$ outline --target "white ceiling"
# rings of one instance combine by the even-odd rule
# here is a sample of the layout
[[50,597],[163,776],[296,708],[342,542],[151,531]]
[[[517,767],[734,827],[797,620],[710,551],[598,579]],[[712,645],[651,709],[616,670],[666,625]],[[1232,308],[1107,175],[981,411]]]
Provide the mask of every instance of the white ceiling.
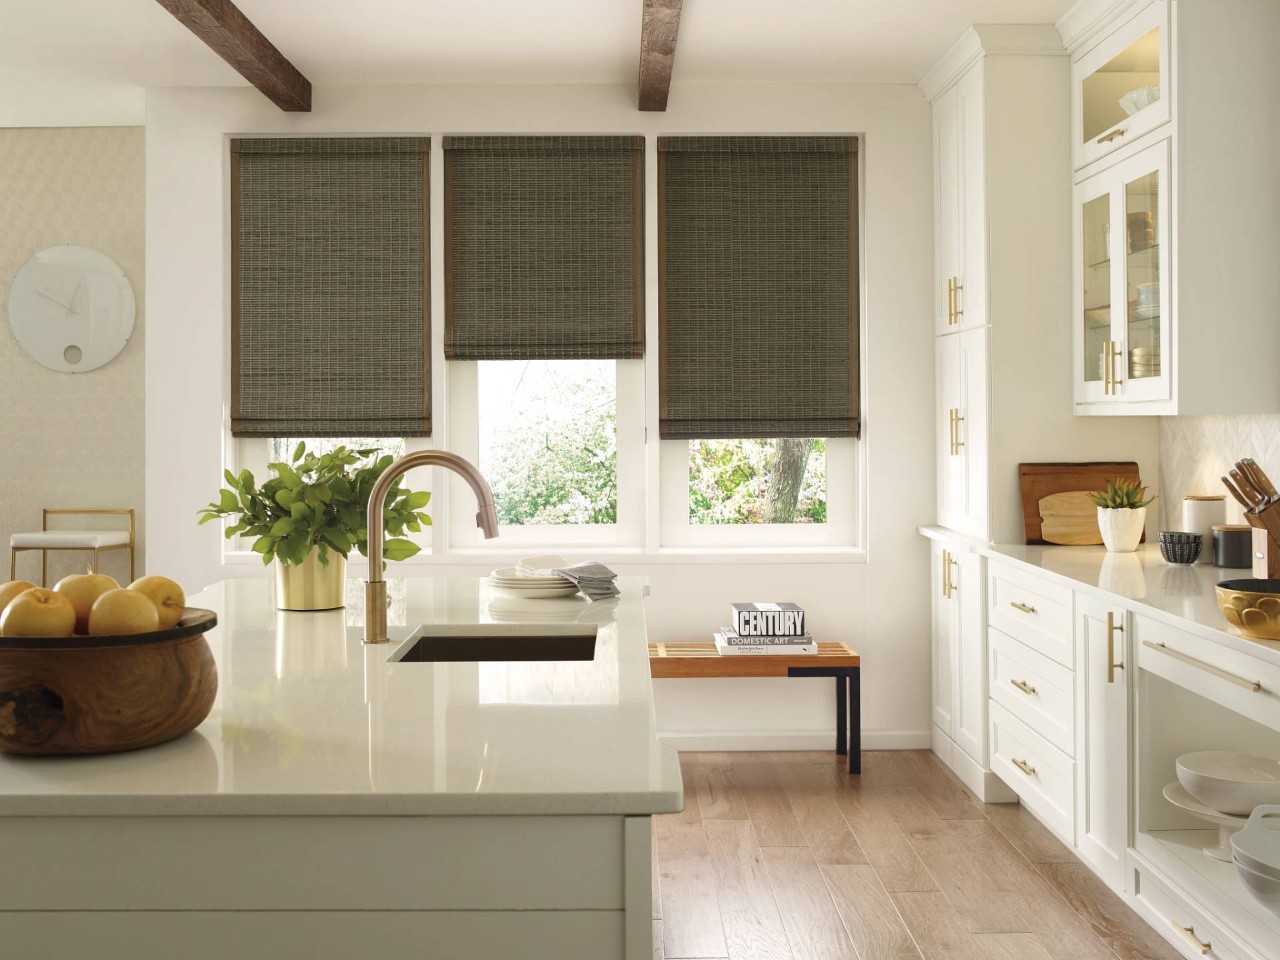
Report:
[[[313,83],[632,83],[636,77],[641,0],[238,0],[239,7]],[[1073,0],[737,0],[685,0],[673,82],[859,82],[916,83],[970,23],[1053,23]],[[90,90],[100,98],[123,96],[149,86],[237,85],[245,82],[153,0],[0,0],[0,106],[16,97],[35,103],[61,91]]]

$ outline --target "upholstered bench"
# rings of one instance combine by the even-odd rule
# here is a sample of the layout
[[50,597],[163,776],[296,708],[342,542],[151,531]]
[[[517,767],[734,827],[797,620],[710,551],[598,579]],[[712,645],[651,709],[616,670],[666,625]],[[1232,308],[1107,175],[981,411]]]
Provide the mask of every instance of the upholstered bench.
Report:
[[817,654],[783,655],[753,655],[721,656],[711,642],[660,642],[648,644],[651,675],[654,679],[776,677],[834,677],[836,681],[836,754],[848,754],[848,769],[851,774],[860,773],[861,736],[860,727],[860,655],[842,642],[819,642]]
[[[92,553],[92,570],[97,573],[100,551],[128,549],[130,561],[129,579],[135,578],[135,515],[132,509],[45,508],[43,512],[43,530],[36,532],[12,534],[10,538],[11,558],[10,579],[17,579],[16,562],[18,552],[41,551],[42,557],[40,585],[47,586],[48,570],[48,551],[80,550]],[[129,530],[49,530],[49,517],[53,515],[127,515],[129,519]]]

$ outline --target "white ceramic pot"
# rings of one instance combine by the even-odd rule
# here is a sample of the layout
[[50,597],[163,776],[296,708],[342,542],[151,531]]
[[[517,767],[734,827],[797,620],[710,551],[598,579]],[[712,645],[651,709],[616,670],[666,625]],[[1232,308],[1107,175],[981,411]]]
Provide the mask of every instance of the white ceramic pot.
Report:
[[1135,551],[1142,536],[1145,525],[1146,507],[1132,509],[1122,508],[1118,509],[1097,507],[1099,529],[1107,550],[1114,552],[1127,553]]

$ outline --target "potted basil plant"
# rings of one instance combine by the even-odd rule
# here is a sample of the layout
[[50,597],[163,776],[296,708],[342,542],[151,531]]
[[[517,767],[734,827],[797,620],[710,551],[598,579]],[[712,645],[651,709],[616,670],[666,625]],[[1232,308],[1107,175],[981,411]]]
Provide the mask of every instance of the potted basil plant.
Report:
[[[217,499],[201,510],[199,524],[222,518],[234,521],[224,532],[227,539],[240,535],[253,538],[252,550],[262,556],[264,564],[276,564],[276,606],[283,610],[322,610],[343,607],[346,559],[353,548],[367,556],[367,506],[374,484],[395,458],[371,449],[350,450],[342,446],[318,456],[306,451],[305,443],[299,441],[288,463],[270,463],[271,478],[257,486],[251,471],[223,471],[227,486],[219,490]],[[407,532],[418,532],[432,521],[423,510],[430,498],[430,493],[408,491],[398,479],[389,491],[384,509],[384,556],[389,560],[402,560],[419,553],[420,547],[404,536]]]
[[1156,498],[1144,499],[1146,491],[1137,481],[1109,480],[1105,490],[1091,493],[1091,499],[1096,506],[1099,529],[1106,548],[1113,552],[1127,553],[1135,551],[1142,536],[1145,525],[1146,509]]

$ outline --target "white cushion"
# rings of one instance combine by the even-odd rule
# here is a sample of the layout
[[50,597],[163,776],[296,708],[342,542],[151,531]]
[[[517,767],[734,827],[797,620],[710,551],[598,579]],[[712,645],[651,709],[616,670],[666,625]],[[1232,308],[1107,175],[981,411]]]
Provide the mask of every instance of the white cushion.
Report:
[[123,546],[129,544],[129,533],[124,531],[81,531],[60,530],[13,534],[10,538],[10,546],[20,548],[41,548],[92,549],[113,546]]

